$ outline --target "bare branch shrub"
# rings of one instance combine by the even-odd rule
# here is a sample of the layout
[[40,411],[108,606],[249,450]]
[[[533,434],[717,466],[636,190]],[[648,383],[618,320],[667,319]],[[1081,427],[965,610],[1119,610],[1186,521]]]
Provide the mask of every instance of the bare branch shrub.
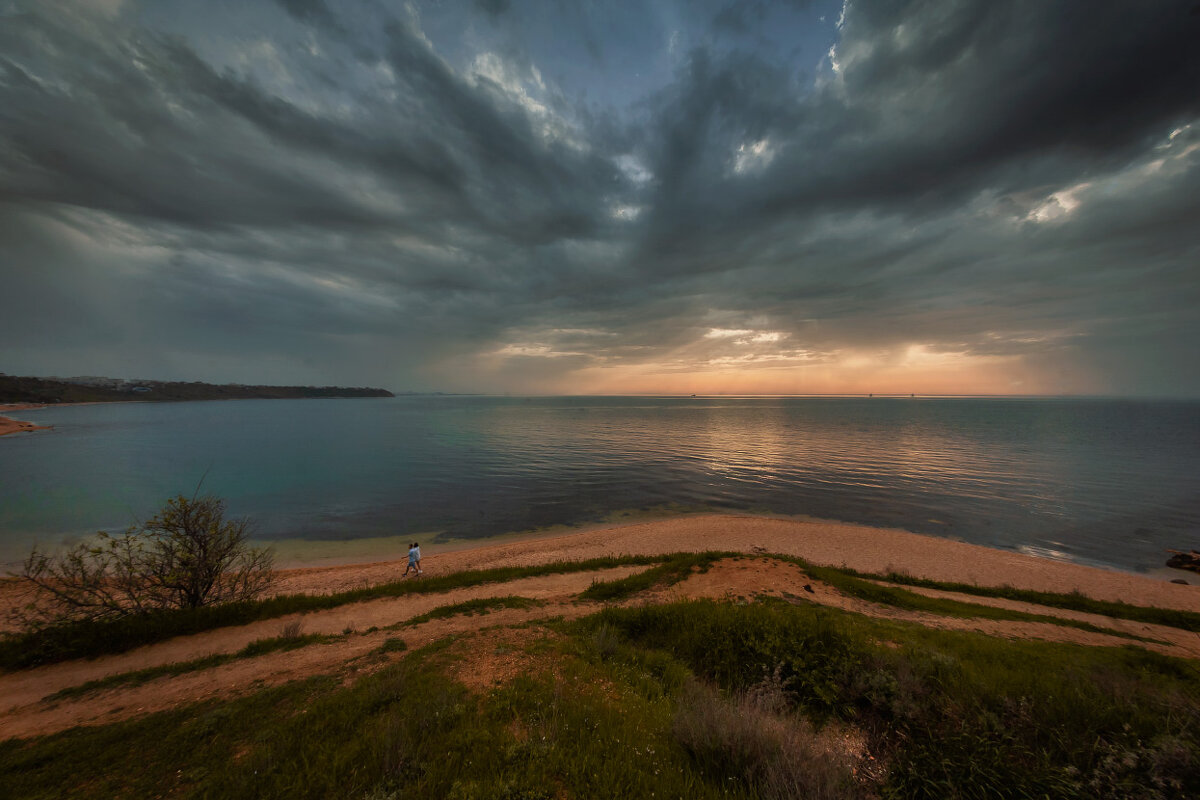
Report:
[[169,499],[158,515],[142,525],[133,525],[121,534],[99,533],[95,538],[54,555],[34,549],[17,575],[29,588],[30,601],[13,612],[14,619],[23,629],[34,630],[63,623],[107,620],[162,609],[183,609],[252,599],[262,593],[273,580],[271,551],[248,546],[248,520],[224,518],[224,501],[212,496],[196,498],[179,496]]

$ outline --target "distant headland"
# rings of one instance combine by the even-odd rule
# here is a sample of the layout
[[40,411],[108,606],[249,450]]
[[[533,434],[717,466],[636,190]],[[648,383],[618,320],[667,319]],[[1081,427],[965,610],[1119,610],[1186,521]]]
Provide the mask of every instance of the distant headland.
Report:
[[235,399],[357,398],[368,397],[394,397],[392,392],[378,388],[325,386],[279,386],[138,380],[98,377],[43,378],[10,376],[0,372],[0,404],[42,404],[116,402],[132,400],[158,402]]

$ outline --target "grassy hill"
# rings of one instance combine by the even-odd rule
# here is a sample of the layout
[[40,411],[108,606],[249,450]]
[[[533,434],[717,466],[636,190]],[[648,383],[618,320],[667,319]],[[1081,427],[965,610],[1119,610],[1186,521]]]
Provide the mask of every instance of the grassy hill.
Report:
[[[367,608],[355,604],[427,596],[447,602],[382,629],[303,636],[298,630],[206,663],[176,664],[152,674],[112,676],[99,685],[77,687],[76,696],[102,697],[127,685],[172,687],[181,677],[261,659],[279,669],[312,651],[349,654],[338,669],[251,689],[117,722],[0,743],[0,782],[9,797],[485,798],[1179,798],[1200,796],[1200,672],[1195,661],[1158,654],[1149,637],[1127,637],[1122,647],[994,637],[940,626],[992,618],[1024,625],[1032,615],[954,600],[932,599],[866,576],[804,565],[794,559],[690,554],[629,562],[634,574],[602,582],[552,602],[511,593],[532,576],[571,573],[571,564],[479,572],[366,589],[316,602],[293,596],[246,618],[305,608]],[[710,570],[741,570],[750,562],[760,570],[791,570],[810,589],[858,601],[866,614],[818,604],[806,590],[694,598],[678,588]],[[455,592],[489,586],[492,596],[454,603]],[[895,618],[900,611],[923,615],[924,625]],[[49,708],[71,700],[62,693],[42,701]],[[613,569],[618,559],[577,567]],[[1064,618],[1065,632],[1087,633]],[[1110,603],[1113,615],[1137,616]],[[1186,634],[1194,619],[1175,620]],[[1050,599],[1070,606],[1072,594]]]

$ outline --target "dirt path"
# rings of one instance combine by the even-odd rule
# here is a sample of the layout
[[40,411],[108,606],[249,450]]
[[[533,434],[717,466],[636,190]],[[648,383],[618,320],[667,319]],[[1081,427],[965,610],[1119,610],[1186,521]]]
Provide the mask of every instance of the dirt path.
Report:
[[[216,654],[234,653],[254,641],[278,636],[289,624],[299,621],[302,633],[341,634],[349,628],[358,631],[400,623],[438,607],[481,598],[516,595],[563,605],[596,580],[614,580],[646,568],[633,566],[595,572],[543,576],[454,590],[446,593],[415,595],[350,604],[325,611],[297,614],[172,639],[124,653],[83,661],[73,661],[0,675],[0,737],[18,736],[25,715],[40,716],[41,700],[59,691],[116,674],[197,659]],[[119,688],[100,693],[108,699],[96,704],[97,697],[62,701],[57,705],[67,713],[50,715],[56,719],[77,724],[98,720],[115,708],[132,708],[138,712],[161,709],[210,696],[208,676],[221,676],[214,685],[231,691],[260,679],[272,682],[271,675],[285,675],[281,680],[324,671],[379,646],[389,633],[347,636],[344,641],[239,661],[199,673],[159,679],[132,690]],[[483,617],[474,617],[472,625],[490,624],[501,619],[498,611]],[[529,610],[542,618],[563,612],[547,608]],[[159,693],[164,702],[152,700]],[[293,665],[280,672],[280,665]]]
[[[596,611],[597,604],[578,602],[577,595],[596,580],[613,580],[646,568],[624,567],[602,571],[545,576],[431,594],[370,601],[178,638],[122,654],[55,665],[0,676],[0,738],[40,735],[79,725],[102,724],[210,699],[233,697],[268,686],[320,674],[341,674],[349,681],[404,655],[372,653],[389,638],[401,638],[410,650],[447,637],[553,617],[575,618]],[[634,605],[703,598],[745,600],[761,596],[781,597],[791,602],[811,602],[877,618],[909,622],[943,629],[972,631],[1009,638],[1033,638],[1095,646],[1135,645],[1129,638],[1039,622],[956,618],[873,604],[843,594],[808,575],[797,565],[766,558],[724,560],[676,585],[645,593],[628,602]],[[253,641],[276,636],[297,620],[303,632],[337,635],[336,641],[234,661],[214,668],[156,679],[139,686],[120,686],[54,702],[43,699],[58,691],[109,675],[236,651]],[[1138,646],[1175,656],[1200,658],[1200,636],[1181,630],[1000,599],[900,587],[930,596],[1085,622],[1114,631],[1157,639],[1162,643],[1136,642]],[[545,605],[528,609],[504,609],[482,616],[454,616],[399,630],[366,632],[371,627],[385,628],[439,607],[474,599],[515,595],[541,600]],[[499,676],[517,668],[511,665],[493,670]]]
[[366,675],[403,656],[403,652],[371,656],[389,638],[401,638],[409,650],[452,636],[473,633],[486,626],[511,625],[557,616],[573,618],[596,611],[594,604],[576,604],[565,600],[530,609],[504,609],[481,616],[459,616],[434,620],[407,629],[350,635],[331,643],[308,646],[294,651],[273,653],[249,659],[241,659],[212,669],[157,679],[139,686],[104,690],[75,699],[47,703],[35,702],[0,714],[1,738],[39,736],[81,725],[100,725],[212,699],[229,699],[259,689],[317,675],[342,673],[347,681]]
[[[1037,604],[1001,598],[978,596],[927,588],[895,584],[881,581],[880,585],[894,587],[932,598],[942,598],[1002,609],[1054,617],[1061,619],[1082,622],[1124,634],[1165,641],[1170,645],[1169,649],[1157,651],[1168,654],[1200,659],[1200,634],[1168,626],[1109,617],[1093,613],[1043,606]],[[1157,649],[1150,643],[1137,643],[1148,649]],[[1130,643],[1127,639],[1124,644]]]

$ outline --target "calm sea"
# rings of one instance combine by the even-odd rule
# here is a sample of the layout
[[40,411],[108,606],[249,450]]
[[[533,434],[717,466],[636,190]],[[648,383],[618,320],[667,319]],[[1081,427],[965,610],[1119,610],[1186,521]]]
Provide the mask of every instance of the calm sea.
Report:
[[147,518],[173,493],[191,494],[198,483],[227,499],[230,512],[254,518],[261,539],[355,540],[442,532],[467,539],[552,525],[591,522],[628,509],[676,507],[783,513],[895,527],[1002,548],[1133,570],[1162,566],[1165,548],[1200,547],[1200,404],[1093,400],[820,398],[524,398],[416,396],[382,399],[110,404],[46,409],[18,414],[55,430],[0,438],[0,562],[17,562],[35,541],[51,547],[81,533],[125,528],[135,517]]

